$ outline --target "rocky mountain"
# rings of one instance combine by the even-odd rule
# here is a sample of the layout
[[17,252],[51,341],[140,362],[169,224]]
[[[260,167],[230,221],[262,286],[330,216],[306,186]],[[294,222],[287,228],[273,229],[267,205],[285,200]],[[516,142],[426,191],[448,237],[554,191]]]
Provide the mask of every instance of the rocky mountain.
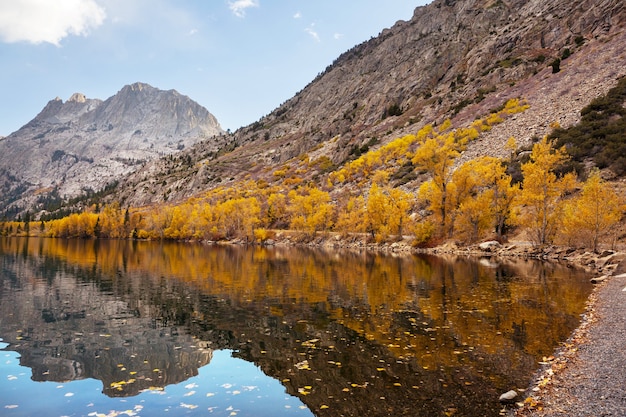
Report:
[[206,147],[219,147],[223,131],[214,116],[197,103],[173,90],[163,91],[143,83],[136,83],[124,87],[116,94],[106,100],[90,99],[79,93],[74,94],[65,102],[58,98],[51,100],[35,118],[17,131],[0,140],[0,210],[18,211],[23,208],[37,209],[37,202],[74,197],[90,192],[97,192],[136,170],[147,162],[162,156],[173,154],[204,140]]
[[[132,106],[127,95],[140,94],[141,84],[126,88],[101,105],[78,96],[65,103],[52,102],[33,122],[16,133],[31,131],[27,136],[14,134],[0,142],[0,149],[11,149],[11,160],[18,151],[6,144],[20,142],[17,138],[27,137],[38,145],[31,148],[20,147],[21,152],[47,145],[46,164],[29,166],[27,175],[0,165],[5,179],[3,189],[37,191],[57,188],[63,193],[78,192],[87,186],[95,190],[111,179],[123,177],[109,198],[129,207],[180,200],[219,185],[227,185],[244,178],[271,180],[273,172],[301,162],[325,160],[326,171],[405,134],[414,133],[427,123],[438,124],[450,117],[454,127],[466,126],[512,98],[522,98],[531,108],[499,124],[472,143],[460,160],[486,154],[504,156],[506,140],[513,135],[521,147],[550,132],[553,126],[568,127],[580,121],[580,111],[595,98],[608,92],[626,72],[626,4],[621,0],[435,0],[429,5],[417,8],[409,21],[400,21],[377,36],[345,52],[296,95],[258,121],[233,133],[190,145],[173,133],[175,123],[149,123],[151,111]],[[80,142],[84,154],[47,143],[49,133],[64,129],[63,141],[71,141],[74,135],[69,129],[72,125],[60,110],[71,104],[80,115]],[[46,171],[61,164],[66,167],[63,181],[43,181]],[[144,117],[145,123],[124,122],[110,113]],[[313,169],[299,174],[304,181],[317,179],[321,171]],[[79,166],[99,167],[92,176],[81,176]],[[166,156],[148,162],[145,153],[151,150]],[[157,136],[166,143],[151,148],[153,138]],[[106,138],[108,147],[90,145]],[[139,150],[124,149],[125,145],[140,146]],[[110,132],[125,128],[124,136]],[[119,175],[107,175],[113,167]]]
[[125,204],[138,205],[186,197],[210,187],[243,177],[270,178],[273,170],[298,158],[329,158],[336,167],[366,150],[405,134],[416,132],[421,126],[451,118],[454,125],[461,126],[501,105],[509,98],[519,97],[530,103],[530,110],[499,125],[469,148],[464,158],[485,154],[502,155],[507,138],[513,135],[522,146],[547,133],[551,124],[557,123],[564,127],[577,122],[580,110],[594,98],[605,93],[625,74],[626,6],[622,0],[435,0],[429,5],[417,8],[411,20],[398,22],[375,37],[347,51],[299,93],[262,119],[235,132],[228,146],[217,154],[201,143],[182,153],[192,170],[175,170],[181,162],[159,160],[125,179],[115,197]]

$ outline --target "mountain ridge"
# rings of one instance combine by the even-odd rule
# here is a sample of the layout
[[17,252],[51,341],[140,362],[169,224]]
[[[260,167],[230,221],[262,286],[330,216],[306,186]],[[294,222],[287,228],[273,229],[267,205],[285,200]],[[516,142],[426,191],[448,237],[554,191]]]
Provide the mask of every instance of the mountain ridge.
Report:
[[[425,124],[438,124],[450,117],[457,127],[484,115],[510,98],[532,95],[530,116],[519,116],[504,123],[495,130],[504,134],[489,141],[489,152],[502,155],[505,141],[511,134],[520,135],[520,145],[529,144],[533,137],[546,134],[552,121],[565,126],[578,121],[578,113],[589,101],[615,85],[617,77],[623,73],[624,28],[626,24],[626,8],[620,0],[554,0],[548,1],[526,0],[436,0],[429,5],[417,7],[411,20],[398,22],[378,36],[352,48],[341,55],[322,73],[293,97],[261,119],[234,132],[227,152],[216,155],[198,145],[186,152],[192,163],[203,167],[184,173],[171,171],[170,164],[157,161],[144,171],[125,179],[116,196],[126,204],[135,206],[162,202],[165,194],[171,199],[183,199],[208,188],[247,176],[271,180],[271,172],[291,160],[307,156],[311,159],[326,157],[337,167],[373,146],[379,146],[396,137],[415,132]],[[563,71],[553,74],[552,64],[562,60]],[[585,85],[584,95],[576,94],[577,85]],[[467,154],[481,154],[474,144]],[[550,96],[554,102],[546,102],[545,96]],[[527,125],[511,127],[521,121]]]
[[218,146],[223,131],[215,117],[208,110],[174,90],[163,91],[144,83],[138,82],[124,87],[114,95],[105,100],[87,98],[83,93],[75,93],[65,102],[58,97],[48,102],[37,116],[18,130],[0,141],[0,151],[3,156],[0,160],[0,191],[4,197],[0,209],[18,211],[24,207],[35,210],[37,201],[50,197],[57,199],[68,199],[89,192],[97,192],[139,168],[143,164],[161,156],[179,152],[201,140],[211,139]]

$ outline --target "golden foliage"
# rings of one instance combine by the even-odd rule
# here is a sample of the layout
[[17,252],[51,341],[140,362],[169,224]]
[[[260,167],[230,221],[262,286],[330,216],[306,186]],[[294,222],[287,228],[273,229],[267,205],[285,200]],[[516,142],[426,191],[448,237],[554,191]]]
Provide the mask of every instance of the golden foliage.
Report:
[[520,202],[524,210],[518,222],[527,229],[534,243],[541,245],[552,243],[556,235],[563,216],[564,198],[565,194],[574,188],[576,184],[575,174],[569,173],[561,177],[557,177],[555,170],[569,159],[564,147],[555,150],[553,142],[545,138],[534,145],[530,157],[530,161],[522,165],[522,171],[524,176],[520,198]]
[[593,251],[597,251],[601,242],[605,239],[615,235],[614,226],[621,220],[623,209],[623,201],[613,188],[602,179],[598,170],[594,170],[585,183],[580,194],[565,204],[562,228],[565,240],[571,244],[588,246],[591,242],[590,247]]

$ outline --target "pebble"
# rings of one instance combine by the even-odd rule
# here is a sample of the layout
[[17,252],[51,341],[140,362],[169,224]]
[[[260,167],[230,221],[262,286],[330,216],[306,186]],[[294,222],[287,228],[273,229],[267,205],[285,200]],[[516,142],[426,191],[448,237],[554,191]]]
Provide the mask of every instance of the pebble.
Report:
[[513,402],[518,395],[518,394],[515,390],[511,390],[499,396],[499,401],[503,403],[508,403]]

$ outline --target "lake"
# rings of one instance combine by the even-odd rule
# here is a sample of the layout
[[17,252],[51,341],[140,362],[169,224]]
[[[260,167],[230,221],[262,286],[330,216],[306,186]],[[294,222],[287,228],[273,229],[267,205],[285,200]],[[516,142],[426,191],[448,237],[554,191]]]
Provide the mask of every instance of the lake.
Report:
[[162,242],[0,238],[0,414],[4,416],[143,416],[166,415],[265,416],[498,416],[502,408],[497,397],[510,389],[526,388],[543,358],[551,355],[579,323],[591,286],[584,272],[558,264],[519,259],[502,260],[408,255],[401,256],[334,250],[224,246]]

